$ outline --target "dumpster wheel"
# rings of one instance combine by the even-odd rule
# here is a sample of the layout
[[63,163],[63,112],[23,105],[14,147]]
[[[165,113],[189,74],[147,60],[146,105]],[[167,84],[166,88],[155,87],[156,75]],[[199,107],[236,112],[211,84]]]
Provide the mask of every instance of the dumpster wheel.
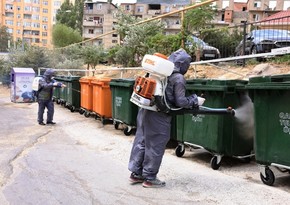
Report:
[[176,147],[175,152],[176,156],[178,157],[182,157],[183,156],[185,152],[185,148],[184,145],[180,144]]
[[132,128],[131,127],[127,127],[124,129],[124,133],[126,136],[130,136],[132,133]]
[[121,123],[118,122],[114,122],[114,127],[117,131],[119,127],[119,125]]
[[75,106],[71,106],[70,109],[71,112],[73,112],[77,109],[76,108]]
[[85,109],[81,108],[79,110],[79,114],[81,114],[81,115],[85,113]]
[[221,164],[219,159],[218,161],[218,156],[213,156],[210,162],[212,170],[213,169],[214,170],[218,170]]
[[85,111],[84,116],[88,118],[89,116],[90,118],[90,112],[89,111]]
[[272,186],[274,184],[275,178],[273,171],[268,167],[266,167],[265,170],[265,177],[260,171],[260,177],[263,183],[267,185]]

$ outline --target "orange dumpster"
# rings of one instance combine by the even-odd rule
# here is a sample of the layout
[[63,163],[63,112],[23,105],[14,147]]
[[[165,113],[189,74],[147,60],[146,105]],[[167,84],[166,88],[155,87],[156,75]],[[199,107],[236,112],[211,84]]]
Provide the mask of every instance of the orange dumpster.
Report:
[[90,113],[93,109],[93,87],[91,83],[92,81],[96,79],[96,77],[90,76],[87,76],[80,78],[79,83],[80,81],[81,99],[81,103],[80,108],[81,106],[80,113],[81,114],[85,113],[85,116],[88,117],[90,116]]
[[111,119],[112,117],[112,108],[110,84],[111,79],[109,78],[102,78],[94,80],[90,83],[93,85],[93,110],[97,115],[97,116],[101,118],[101,122],[105,118]]

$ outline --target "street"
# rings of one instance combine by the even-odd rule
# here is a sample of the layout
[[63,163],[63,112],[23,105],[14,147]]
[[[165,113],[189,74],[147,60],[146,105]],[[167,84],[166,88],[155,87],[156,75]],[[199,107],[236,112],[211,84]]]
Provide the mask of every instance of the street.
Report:
[[29,204],[54,205],[62,204],[69,205],[109,205],[113,204],[134,205],[153,205],[206,204],[284,204],[290,201],[290,177],[288,173],[282,173],[274,169],[276,180],[273,186],[268,186],[262,183],[259,174],[259,168],[253,159],[249,164],[233,158],[223,158],[220,170],[213,170],[210,165],[211,154],[201,149],[191,151],[187,149],[183,157],[179,158],[175,156],[174,147],[169,147],[165,153],[158,177],[166,182],[166,187],[157,189],[143,188],[141,184],[131,185],[128,180],[130,173],[127,168],[128,161],[134,135],[125,136],[121,130],[116,130],[112,124],[103,125],[100,121],[93,118],[87,118],[77,112],[72,113],[67,109],[55,103],[55,112],[54,121],[58,124],[54,125],[39,126],[36,120],[37,114],[37,103],[11,103],[8,90],[1,88],[0,93],[0,148],[0,183],[1,187],[0,198],[0,204],[23,205]]

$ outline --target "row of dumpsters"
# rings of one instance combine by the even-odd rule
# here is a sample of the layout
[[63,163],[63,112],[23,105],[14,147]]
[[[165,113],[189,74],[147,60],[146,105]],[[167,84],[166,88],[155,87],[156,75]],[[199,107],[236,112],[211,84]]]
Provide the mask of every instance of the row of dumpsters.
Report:
[[[185,154],[185,147],[204,149],[212,154],[210,162],[212,169],[217,170],[221,164],[222,157],[226,156],[240,159],[245,162],[250,162],[254,157],[260,168],[260,178],[264,184],[273,185],[275,180],[273,169],[290,174],[290,75],[276,75],[272,76],[253,77],[248,80],[231,80],[197,79],[187,80],[186,90],[188,95],[194,93],[207,99],[203,105],[212,108],[223,108],[232,107],[235,111],[235,115],[222,115],[186,114],[173,116],[171,131],[171,140],[178,143],[175,152],[176,156],[181,157]],[[93,117],[100,120],[104,124],[110,123],[119,129],[121,124],[125,135],[131,135],[136,130],[136,119],[139,108],[130,101],[136,79],[121,79],[71,76],[56,76],[56,80],[67,85],[67,88],[55,88],[53,99],[56,103],[68,108],[72,112],[78,112],[86,117]]]

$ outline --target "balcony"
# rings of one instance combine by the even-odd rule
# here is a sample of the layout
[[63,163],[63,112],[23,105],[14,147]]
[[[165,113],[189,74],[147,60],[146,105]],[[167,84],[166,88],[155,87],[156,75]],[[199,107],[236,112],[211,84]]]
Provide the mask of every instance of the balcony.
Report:
[[98,21],[83,21],[83,26],[99,27],[101,27],[104,25],[101,23],[96,22]]

